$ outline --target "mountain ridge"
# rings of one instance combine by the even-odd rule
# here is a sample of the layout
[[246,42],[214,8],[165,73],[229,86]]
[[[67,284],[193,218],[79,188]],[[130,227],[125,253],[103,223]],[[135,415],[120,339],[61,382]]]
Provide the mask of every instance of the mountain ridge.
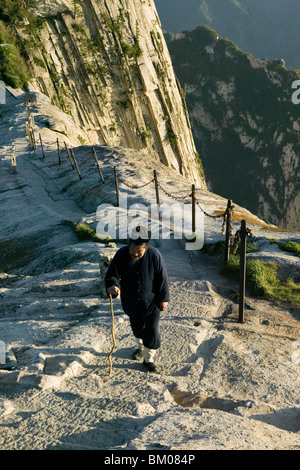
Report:
[[207,2],[203,0],[155,0],[162,24],[164,30],[175,34],[186,30],[191,31],[200,25],[206,25],[217,31],[219,35],[233,41],[243,50],[252,54],[256,57],[270,59],[284,59],[289,69],[300,69],[300,63],[299,10],[297,0],[289,0],[285,3],[281,0],[274,1],[264,0],[242,0],[238,2],[231,0],[211,0]]
[[[228,198],[232,198],[268,222],[299,231],[299,153],[300,125],[299,114],[292,85],[299,83],[300,71],[286,69],[284,61],[278,60],[269,61],[255,58],[238,48],[235,43],[219,36],[216,31],[204,26],[193,31],[180,34],[168,44],[175,71],[183,88],[186,92],[186,99],[196,146],[203,162],[207,183],[212,190]],[[242,186],[236,183],[240,181],[245,182]]]

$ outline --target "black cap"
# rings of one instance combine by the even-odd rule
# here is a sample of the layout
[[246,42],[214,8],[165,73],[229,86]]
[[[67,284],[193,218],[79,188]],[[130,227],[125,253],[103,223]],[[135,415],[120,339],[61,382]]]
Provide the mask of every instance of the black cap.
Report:
[[131,237],[129,241],[129,244],[133,243],[135,245],[139,246],[144,245],[149,243],[150,239],[149,233],[147,228],[143,226],[138,226],[133,229],[131,233]]

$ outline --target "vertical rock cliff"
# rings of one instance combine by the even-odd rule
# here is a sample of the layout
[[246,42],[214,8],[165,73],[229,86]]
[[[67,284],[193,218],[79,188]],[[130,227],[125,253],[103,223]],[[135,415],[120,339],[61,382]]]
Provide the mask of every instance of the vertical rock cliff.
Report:
[[143,149],[168,166],[173,168],[204,189],[205,184],[200,160],[196,151],[191,131],[187,110],[180,86],[174,74],[170,57],[153,0],[58,0],[52,1],[42,0],[37,3],[35,13],[44,20],[42,27],[34,34],[23,34],[24,44],[34,79],[33,83],[36,88],[50,97],[52,102],[71,115],[83,130],[86,137],[86,143],[92,143]]

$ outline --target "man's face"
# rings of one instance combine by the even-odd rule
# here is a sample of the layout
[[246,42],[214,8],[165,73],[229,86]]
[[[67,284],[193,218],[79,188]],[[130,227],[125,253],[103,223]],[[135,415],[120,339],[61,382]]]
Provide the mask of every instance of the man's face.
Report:
[[147,248],[144,246],[137,246],[133,244],[131,244],[129,248],[129,253],[133,262],[135,262],[143,257]]

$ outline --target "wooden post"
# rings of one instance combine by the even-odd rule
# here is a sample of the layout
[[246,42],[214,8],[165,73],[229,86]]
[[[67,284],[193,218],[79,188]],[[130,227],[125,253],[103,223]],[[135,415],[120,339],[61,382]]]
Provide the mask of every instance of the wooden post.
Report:
[[82,177],[80,173],[76,159],[74,154],[73,149],[71,149],[71,153],[74,164],[80,180],[82,179]]
[[73,170],[75,169],[70,153],[66,143],[65,141],[64,143],[67,153],[68,157],[71,164]]
[[41,134],[39,134],[39,138],[42,152],[43,158],[45,158],[45,153],[44,152],[42,139]]
[[105,182],[103,176],[102,171],[100,167],[100,166],[96,153],[95,149],[93,147],[93,153],[94,157],[98,170],[99,173],[101,178],[102,183],[104,183]]
[[242,219],[241,223],[240,240],[240,276],[239,299],[239,323],[244,323],[244,313],[245,293],[246,271],[246,242],[247,238],[246,221]]
[[60,150],[59,141],[57,137],[57,146],[58,160],[60,166],[61,163],[61,159]]
[[226,211],[226,227],[225,246],[225,264],[228,262],[230,254],[231,240],[230,231],[231,233],[232,215],[232,200],[228,200]]
[[196,236],[195,231],[196,233],[196,218],[195,220],[196,212],[196,203],[195,190],[195,186],[193,183],[192,188],[192,231]]
[[109,375],[111,375],[112,371],[112,365],[111,356],[115,349],[116,345],[116,343],[114,331],[114,313],[113,308],[112,297],[110,294],[111,318],[112,316],[112,332],[113,346],[108,356],[109,362]]
[[117,203],[118,208],[120,203],[119,192],[119,186],[118,182],[117,169],[115,165],[114,167],[115,183],[116,188],[117,202]]

